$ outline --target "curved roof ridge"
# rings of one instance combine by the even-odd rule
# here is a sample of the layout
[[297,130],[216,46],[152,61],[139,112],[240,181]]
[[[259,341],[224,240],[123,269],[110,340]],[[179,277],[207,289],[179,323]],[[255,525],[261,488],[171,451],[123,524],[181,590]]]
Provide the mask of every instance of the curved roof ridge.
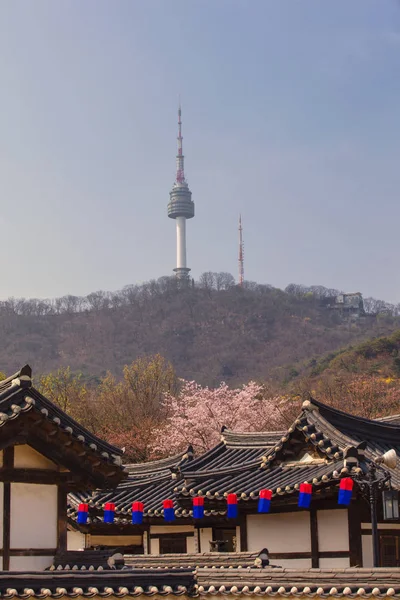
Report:
[[351,422],[355,421],[361,424],[378,428],[382,432],[386,429],[391,432],[396,431],[400,432],[400,423],[395,423],[385,422],[379,419],[370,419],[354,415],[322,403],[311,397],[310,399],[310,403],[318,408],[321,414],[325,419],[329,420],[329,414]]
[[232,447],[237,448],[241,447],[245,448],[256,447],[265,447],[274,446],[278,440],[287,433],[287,430],[277,431],[267,431],[245,432],[238,432],[225,429],[222,434],[222,437],[227,447]]
[[31,385],[32,370],[29,365],[25,365],[18,371],[12,375],[0,381],[0,393],[7,389],[11,386],[13,381],[20,378],[24,378],[29,385]]
[[143,474],[150,470],[153,472],[155,468],[155,470],[160,470],[167,469],[173,466],[179,466],[183,462],[187,462],[189,455],[194,453],[190,445],[185,452],[181,452],[172,456],[153,460],[140,463],[124,463],[124,467],[128,470],[129,474]]

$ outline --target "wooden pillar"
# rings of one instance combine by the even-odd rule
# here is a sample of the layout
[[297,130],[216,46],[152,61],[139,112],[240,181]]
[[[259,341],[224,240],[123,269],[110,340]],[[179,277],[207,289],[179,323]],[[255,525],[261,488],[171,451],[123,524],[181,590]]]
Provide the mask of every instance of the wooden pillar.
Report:
[[247,529],[247,519],[246,514],[240,516],[239,522],[240,532],[240,548],[241,552],[245,552],[248,550]]
[[311,508],[310,513],[310,526],[311,548],[311,563],[312,561],[311,568],[319,568],[319,553],[318,530],[317,511],[315,508]]
[[[11,482],[4,482],[3,487],[3,570],[10,570],[10,545],[11,523]],[[14,469],[14,447],[4,448],[3,457],[3,469]]]
[[348,526],[349,540],[350,562],[350,567],[362,567],[362,554],[361,519],[361,508],[359,504],[360,500],[350,502],[348,510]]
[[59,485],[57,489],[57,500],[58,514],[57,537],[57,552],[63,552],[67,551],[67,490],[65,486]]

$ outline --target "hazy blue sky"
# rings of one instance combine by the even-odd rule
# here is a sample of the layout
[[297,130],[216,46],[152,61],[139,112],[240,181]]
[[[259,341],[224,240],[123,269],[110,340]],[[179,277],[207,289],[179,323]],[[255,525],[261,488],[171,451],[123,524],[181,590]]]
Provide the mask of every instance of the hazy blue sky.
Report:
[[400,302],[400,1],[392,0],[3,0],[0,4],[0,85],[1,297],[85,294],[98,289],[113,289],[168,274],[175,265],[175,223],[167,218],[166,207],[174,178],[177,98],[182,97],[186,172],[196,206],[196,217],[188,223],[188,262],[194,277],[207,270],[237,272],[237,219],[240,211],[244,222],[246,278],[282,287],[291,282],[326,285]]

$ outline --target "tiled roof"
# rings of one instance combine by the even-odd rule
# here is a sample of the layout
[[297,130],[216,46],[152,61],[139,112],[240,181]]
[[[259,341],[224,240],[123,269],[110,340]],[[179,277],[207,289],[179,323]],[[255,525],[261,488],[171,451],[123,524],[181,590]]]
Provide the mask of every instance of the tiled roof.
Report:
[[193,572],[189,570],[170,571],[166,569],[160,572],[147,570],[97,571],[67,571],[25,572],[21,573],[9,572],[0,572],[0,597],[8,599],[17,597],[26,598],[68,597],[72,598],[89,597],[115,597],[119,598],[143,596],[179,596],[183,595],[190,596],[195,594],[195,581]]
[[[400,568],[390,568],[302,569],[291,569],[276,567],[257,568],[246,563],[247,552],[230,557],[241,557],[243,565],[221,563],[219,553],[214,553],[204,566],[199,566],[204,561],[201,555],[186,555],[184,558],[188,568],[181,564],[174,564],[175,556],[141,557],[142,567],[117,571],[93,570],[82,571],[72,570],[60,570],[40,572],[0,572],[0,597],[8,599],[15,598],[109,597],[126,598],[142,596],[187,596],[191,597],[208,596],[244,596],[328,598],[400,598]],[[158,565],[152,567],[155,557]]]
[[255,561],[260,552],[208,552],[206,553],[192,553],[160,555],[125,555],[124,560],[127,567],[136,569],[163,568],[167,565],[169,569],[175,569],[186,568],[190,569],[205,568],[219,568],[254,567]]
[[[79,502],[87,502],[91,508],[90,514],[92,521],[102,521],[102,509],[105,502],[114,502],[116,506],[116,523],[130,523],[131,506],[134,501],[142,501],[145,506],[145,515],[162,509],[162,500],[174,497],[173,489],[176,484],[174,477],[185,465],[192,461],[193,450],[190,446],[185,453],[161,460],[138,464],[129,464],[124,466],[128,473],[128,478],[112,491],[104,492],[98,491],[94,492],[70,493],[68,497],[68,515],[72,520],[76,518]],[[186,516],[181,512],[177,515]],[[96,508],[99,514],[95,514]]]
[[[167,498],[173,498],[177,517],[191,517],[191,503],[185,500],[192,496],[200,495],[205,497],[205,515],[225,515],[224,499],[227,494],[232,492],[238,494],[239,500],[245,502],[257,500],[260,489],[270,488],[275,496],[294,495],[302,482],[310,482],[317,488],[337,486],[341,478],[350,474],[344,463],[344,450],[350,446],[356,446],[363,441],[368,441],[363,461],[374,460],[392,447],[400,456],[400,424],[384,421],[373,421],[355,417],[312,400],[304,403],[300,415],[286,432],[239,433],[223,430],[220,443],[204,454],[192,460],[182,460],[178,457],[144,465],[128,466],[130,472],[128,480],[120,484],[114,492],[70,497],[70,517],[75,518],[77,502],[84,500],[99,510],[99,514],[93,518],[101,520],[101,510],[104,502],[111,501],[115,503],[122,522],[130,522],[131,503],[137,499],[144,503],[145,515],[152,517],[163,517],[162,501]],[[400,488],[400,467],[391,472],[393,487]],[[299,460],[299,450],[312,452],[311,460]]]
[[219,569],[201,568],[196,570],[197,593],[201,596],[216,596],[238,595],[249,596],[306,597],[313,598],[317,597],[350,598],[375,598],[400,597],[400,568],[361,569],[357,568],[339,569],[306,569],[302,570],[267,567],[259,570],[252,568]]
[[107,467],[109,473],[114,473],[114,480],[116,484],[124,476],[121,457],[122,451],[118,448],[109,444],[88,431],[33,387],[31,377],[32,373],[31,368],[27,365],[18,372],[12,376],[0,382],[0,427],[6,436],[11,424],[18,422],[23,418],[33,418],[42,420],[50,430],[57,432],[57,436],[51,436],[54,442],[73,452],[73,448],[83,447],[88,458],[94,462]]

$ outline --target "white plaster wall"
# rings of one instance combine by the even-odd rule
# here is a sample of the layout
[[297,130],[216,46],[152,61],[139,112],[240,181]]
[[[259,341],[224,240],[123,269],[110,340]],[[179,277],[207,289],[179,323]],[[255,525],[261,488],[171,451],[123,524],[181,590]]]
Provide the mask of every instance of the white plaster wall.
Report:
[[373,565],[373,554],[372,539],[372,535],[361,535],[362,543],[362,562],[363,560],[362,568],[371,568]]
[[336,509],[332,510],[318,510],[317,513],[318,535],[318,547],[320,552],[331,551],[349,551],[349,545],[348,518],[348,513],[347,509]]
[[52,470],[56,470],[58,469],[57,465],[28,445],[24,444],[25,445],[16,445],[14,448],[14,464],[15,468],[32,468]]
[[319,566],[321,569],[340,568],[345,568],[350,567],[350,559],[345,557],[340,557],[342,558],[337,557],[339,558],[320,558],[319,561]]
[[38,556],[34,557],[10,557],[10,571],[39,571],[44,570],[52,565],[53,557],[47,557]]
[[67,549],[72,551],[81,550],[85,549],[85,534],[78,531],[69,530],[67,533]]
[[191,536],[186,538],[187,542],[187,553],[195,553],[196,551],[195,537],[193,536]]
[[200,551],[201,553],[210,552],[210,546],[209,542],[212,541],[212,528],[202,528],[199,530],[200,542]]
[[283,568],[309,569],[312,566],[311,559],[270,559],[270,564],[280,566]]
[[181,525],[175,526],[168,525],[164,526],[150,526],[150,535],[156,534],[177,533],[194,532],[194,526],[188,525]]
[[160,548],[159,539],[157,538],[151,538],[150,541],[150,554],[159,554],[160,552]]
[[265,547],[272,553],[297,552],[311,552],[310,523],[310,514],[306,511],[299,512],[271,514],[251,515],[247,515],[247,525],[248,547],[248,551],[259,551]]
[[57,486],[51,485],[16,483],[11,483],[11,537],[10,544],[11,548],[56,548],[57,544]]
[[125,536],[96,535],[90,535],[90,546],[95,546],[99,545],[108,546],[119,546],[142,545],[142,535]]

